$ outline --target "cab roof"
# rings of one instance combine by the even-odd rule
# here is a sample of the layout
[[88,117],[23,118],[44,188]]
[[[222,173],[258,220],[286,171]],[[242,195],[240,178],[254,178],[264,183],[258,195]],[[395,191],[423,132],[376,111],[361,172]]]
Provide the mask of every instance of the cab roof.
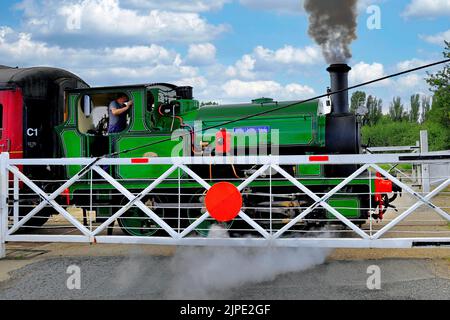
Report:
[[145,84],[133,84],[127,85],[113,86],[109,86],[93,87],[87,88],[71,89],[66,91],[69,93],[84,93],[88,92],[107,91],[121,91],[129,89],[148,88],[152,87],[161,86],[167,87],[174,90],[179,87],[178,86],[168,83],[149,83]]

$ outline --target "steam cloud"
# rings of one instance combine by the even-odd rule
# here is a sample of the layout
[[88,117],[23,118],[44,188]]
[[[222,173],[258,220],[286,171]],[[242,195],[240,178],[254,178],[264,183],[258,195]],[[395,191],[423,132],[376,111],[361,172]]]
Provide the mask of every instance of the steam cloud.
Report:
[[[130,256],[119,265],[113,281],[115,296],[145,296],[159,288],[164,288],[160,294],[159,298],[168,299],[203,299],[220,298],[224,290],[234,289],[243,285],[273,280],[278,276],[288,273],[304,271],[324,263],[332,250],[325,248],[285,248],[269,247],[265,248],[205,247],[179,247],[173,257],[162,259],[142,256],[142,252],[130,252]],[[209,234],[209,238],[229,238],[228,231],[219,226],[212,226]],[[322,237],[329,237],[329,233],[323,232]],[[154,279],[150,276],[158,274]]]
[[[238,287],[245,284],[274,280],[278,276],[286,273],[303,271],[324,263],[331,250],[322,248],[257,248],[205,247],[203,248],[183,248],[177,251],[171,262],[171,271],[173,275],[167,294],[171,299],[184,299],[189,296],[201,299],[210,298],[211,293]],[[209,238],[229,238],[228,230],[214,224],[210,229]]]
[[304,7],[309,15],[309,20],[310,24],[308,33],[322,48],[323,54],[328,64],[339,63],[346,63],[352,56],[350,45],[357,37],[356,33],[357,25],[357,0],[305,0]]
[[319,248],[207,248],[184,248],[179,250],[172,260],[171,267],[172,277],[167,294],[168,299],[209,299],[214,293],[248,284],[274,280],[278,276],[288,273],[304,271],[324,263],[331,250]]

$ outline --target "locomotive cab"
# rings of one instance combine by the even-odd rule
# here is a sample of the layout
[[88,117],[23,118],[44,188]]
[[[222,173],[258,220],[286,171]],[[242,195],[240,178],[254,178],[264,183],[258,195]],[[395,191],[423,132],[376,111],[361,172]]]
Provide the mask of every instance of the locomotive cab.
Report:
[[[113,153],[121,153],[125,150],[144,144],[167,140],[172,137],[173,132],[185,126],[185,120],[194,119],[194,115],[199,106],[198,101],[194,100],[191,87],[180,87],[165,83],[150,84],[69,90],[66,94],[67,98],[68,112],[67,121],[56,128],[65,152],[65,157],[91,157],[106,156]],[[127,126],[121,132],[113,133],[108,133],[109,114],[109,104],[116,99],[119,93],[123,93],[134,103],[127,113]],[[182,139],[175,138],[171,141],[164,141],[150,150],[139,150],[122,156],[127,157],[143,157],[150,152],[153,156],[166,157],[187,155],[183,149],[173,152]],[[137,172],[135,168],[117,167],[110,167],[110,174],[122,178],[140,178],[143,173]],[[164,165],[159,168],[148,168],[150,177],[156,177],[164,171]],[[76,173],[77,167],[68,168],[67,176],[71,176]]]

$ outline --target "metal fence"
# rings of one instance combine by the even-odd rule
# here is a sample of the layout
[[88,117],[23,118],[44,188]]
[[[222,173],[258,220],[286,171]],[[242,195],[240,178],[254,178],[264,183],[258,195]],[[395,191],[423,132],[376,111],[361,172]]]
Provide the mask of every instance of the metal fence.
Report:
[[[425,245],[450,245],[449,176],[433,177],[442,181],[434,190],[424,193],[403,182],[388,171],[391,165],[406,164],[450,164],[450,157],[445,154],[416,154],[300,156],[157,158],[122,159],[107,158],[96,161],[84,158],[48,159],[9,159],[8,153],[2,153],[0,160],[0,185],[1,191],[0,214],[0,256],[5,254],[5,242],[60,242],[219,246],[284,246],[366,248],[406,248]],[[226,180],[235,184],[244,199],[260,199],[256,202],[245,202],[237,218],[229,223],[217,223],[207,211],[204,204],[204,196],[213,185],[224,180],[217,178],[204,179],[198,173],[200,169],[243,166],[250,167],[245,176]],[[403,194],[386,213],[383,222],[376,218],[373,200],[376,193],[370,182],[367,189],[351,189],[361,181],[373,181],[377,173],[402,189]],[[164,173],[155,179],[115,179],[105,168],[124,166],[159,166],[165,165]],[[320,176],[299,177],[287,169],[299,166],[326,166],[354,165],[355,171],[345,177],[324,178]],[[80,166],[81,170],[70,179],[61,181],[55,180],[32,179],[25,174],[27,167],[68,167]],[[356,196],[363,196],[368,201],[360,203],[360,210],[370,210],[368,218],[349,217],[345,215],[346,206],[330,205],[330,199]],[[48,219],[47,210],[55,212],[43,226],[28,226],[33,219]],[[61,199],[61,195],[84,199],[82,204],[73,203],[69,206]],[[111,214],[99,219],[100,210],[110,210]],[[125,224],[130,232],[136,235],[124,234],[121,230]],[[88,187],[81,191],[73,187],[81,183]],[[105,195],[110,200],[100,203],[96,199]],[[325,189],[313,188],[317,184],[330,186]],[[145,188],[138,190],[133,184],[145,184]],[[263,191],[253,186],[266,185]],[[317,212],[327,212],[325,217]]]
[[[394,172],[401,181],[408,183],[421,188],[425,192],[429,192],[432,186],[436,185],[442,182],[444,178],[450,175],[450,165],[447,163],[431,163],[433,164],[425,163],[417,163],[408,168],[399,168],[399,164],[391,165],[389,172]],[[372,154],[395,153],[407,152],[412,153],[443,154],[450,155],[450,150],[434,152],[429,152],[428,135],[428,131],[423,129],[420,133],[420,139],[415,146],[401,146],[379,147],[369,147],[365,149],[366,153]]]

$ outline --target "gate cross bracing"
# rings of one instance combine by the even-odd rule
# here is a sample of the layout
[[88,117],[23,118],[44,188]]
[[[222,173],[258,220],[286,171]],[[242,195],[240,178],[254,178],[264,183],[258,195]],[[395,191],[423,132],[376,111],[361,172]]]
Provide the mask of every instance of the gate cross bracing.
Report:
[[[429,193],[420,193],[384,169],[382,164],[415,164],[450,163],[448,154],[399,154],[304,156],[219,157],[114,159],[110,158],[103,159],[91,166],[93,159],[85,158],[45,159],[10,159],[8,153],[2,153],[0,161],[1,197],[0,210],[0,231],[1,255],[5,252],[5,242],[60,242],[105,243],[205,246],[262,246],[360,248],[408,248],[422,244],[429,245],[450,245],[450,217],[447,207],[434,204],[430,201],[439,194],[446,196],[450,181],[449,177],[439,177],[443,182]],[[178,216],[168,219],[156,213],[158,207],[148,205],[143,199],[156,192],[157,188],[167,179],[178,182],[180,194],[181,179],[193,181],[206,192],[212,187],[213,182],[202,178],[192,169],[192,165],[198,166],[253,165],[256,169],[250,175],[235,182],[239,191],[245,193],[249,186],[260,178],[270,183],[269,200],[261,210],[267,212],[264,218],[248,215],[244,206],[237,219],[246,224],[251,235],[233,236],[213,235],[205,236],[194,232],[206,222],[211,220],[209,213],[203,209],[197,217],[183,218],[180,212],[187,208],[178,193],[178,205],[172,204],[172,209],[178,210]],[[378,224],[372,216],[363,224],[347,217],[328,203],[333,196],[345,194],[345,188],[353,181],[360,179],[374,179],[376,172],[393,182],[414,200],[383,224]],[[84,179],[91,182],[91,199],[94,172],[104,182],[109,183],[125,200],[109,218],[99,223],[93,222],[89,211],[89,223],[84,223],[71,211],[56,201],[66,190]],[[283,168],[295,165],[345,165],[358,165],[357,170],[347,177],[343,178],[332,188],[325,193],[316,193],[299,178],[295,177]],[[274,173],[296,188],[299,193],[309,198],[310,202],[295,215],[285,220],[281,226],[274,216],[277,209],[272,204],[279,194],[271,194],[276,181]],[[104,170],[105,166],[167,166],[167,170],[156,179],[151,180],[146,188],[139,192],[128,190],[124,185],[127,181],[116,179]],[[44,191],[42,187],[23,173],[23,166],[79,166],[83,169],[68,180],[59,182],[59,187],[51,193]],[[124,215],[128,210],[138,208],[145,216],[140,218],[153,221],[164,235],[132,236],[105,233],[117,219],[125,219]],[[51,207],[69,223],[69,227],[80,233],[49,234],[38,228],[26,233],[20,232],[32,218],[37,217],[42,210]],[[446,230],[437,231],[431,227],[429,231],[412,231],[413,237],[400,237],[401,232],[394,229],[424,205],[429,210],[427,216],[433,213],[441,220],[427,220],[448,224]],[[340,230],[301,230],[296,234],[293,230],[310,216],[313,211],[324,209],[341,225]],[[19,215],[20,207],[21,186],[27,186],[30,191],[39,197],[40,201],[31,206],[28,213]],[[193,208],[202,208],[201,204],[192,204]],[[178,178],[169,178],[178,172]],[[372,196],[375,191],[370,188],[369,192]],[[46,230],[46,224],[41,229]]]

